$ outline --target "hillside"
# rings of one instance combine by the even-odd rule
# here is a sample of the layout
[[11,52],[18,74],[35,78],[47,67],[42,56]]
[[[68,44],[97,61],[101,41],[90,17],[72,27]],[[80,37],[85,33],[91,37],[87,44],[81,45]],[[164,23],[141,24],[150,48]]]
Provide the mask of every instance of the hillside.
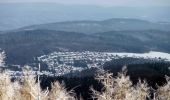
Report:
[[114,31],[123,31],[130,30],[134,31],[149,30],[155,30],[170,31],[170,24],[156,23],[151,22],[143,20],[138,19],[122,18],[112,18],[114,19],[110,19],[101,21],[70,21],[62,22],[52,23],[36,25],[28,26],[20,29],[23,30],[33,30],[42,29],[53,30],[60,31],[75,32],[89,34],[101,32]]
[[45,30],[23,30],[10,32],[6,32],[2,34],[0,34],[0,48],[6,51],[7,55],[7,61],[8,63],[21,64],[25,64],[29,62],[33,62],[33,58],[39,56],[50,53],[56,51],[100,51],[119,52],[147,52],[152,50],[155,51],[170,52],[170,43],[169,36],[170,38],[170,33],[166,31],[151,30],[145,31],[112,31],[108,32],[96,33],[92,35],[87,35],[82,33],[70,32],[59,31],[51,30],[47,30],[43,29]]

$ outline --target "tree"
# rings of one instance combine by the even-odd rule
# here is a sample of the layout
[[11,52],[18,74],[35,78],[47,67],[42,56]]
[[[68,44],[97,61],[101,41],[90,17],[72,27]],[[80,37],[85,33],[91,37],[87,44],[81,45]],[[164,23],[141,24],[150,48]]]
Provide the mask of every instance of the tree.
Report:
[[5,57],[5,52],[3,51],[4,52],[0,52],[0,67],[4,67],[5,65],[5,64],[4,60],[6,56]]

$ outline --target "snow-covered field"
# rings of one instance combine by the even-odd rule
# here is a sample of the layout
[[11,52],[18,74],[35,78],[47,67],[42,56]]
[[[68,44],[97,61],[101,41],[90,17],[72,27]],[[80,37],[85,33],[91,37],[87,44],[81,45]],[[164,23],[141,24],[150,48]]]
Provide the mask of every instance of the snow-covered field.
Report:
[[117,55],[121,57],[129,57],[140,58],[144,58],[148,59],[148,58],[152,59],[157,58],[165,59],[166,61],[170,61],[170,54],[169,53],[159,52],[153,51],[151,51],[147,53],[107,53],[110,54]]

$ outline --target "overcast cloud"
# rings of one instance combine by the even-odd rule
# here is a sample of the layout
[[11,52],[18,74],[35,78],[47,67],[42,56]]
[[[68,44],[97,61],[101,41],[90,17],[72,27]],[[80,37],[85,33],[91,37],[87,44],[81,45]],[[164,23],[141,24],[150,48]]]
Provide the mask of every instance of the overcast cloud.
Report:
[[44,2],[55,3],[70,4],[74,4],[89,5],[107,6],[170,6],[170,0],[0,0],[0,3],[18,3],[25,2],[23,3],[32,2]]

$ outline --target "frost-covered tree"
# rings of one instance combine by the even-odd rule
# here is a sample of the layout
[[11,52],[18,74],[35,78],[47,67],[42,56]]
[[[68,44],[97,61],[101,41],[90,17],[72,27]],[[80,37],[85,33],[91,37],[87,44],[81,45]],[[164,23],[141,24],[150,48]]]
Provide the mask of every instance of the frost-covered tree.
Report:
[[75,96],[74,95],[73,91],[69,91],[69,92],[66,90],[64,85],[59,83],[60,82],[55,82],[52,84],[52,88],[49,95],[50,100],[76,100]]
[[48,100],[48,90],[43,91],[40,86],[40,83],[37,83],[36,80],[36,76],[33,72],[32,74],[33,71],[29,69],[31,68],[28,66],[26,66],[24,70],[23,68],[24,77],[23,75],[23,82],[21,86],[20,93],[21,91],[21,100]]
[[155,96],[154,100],[170,100],[170,77],[166,76],[166,79],[167,83],[162,86],[158,86],[158,88],[155,94]]
[[1,72],[0,75],[0,100],[19,100],[18,97],[19,96],[20,96],[18,91],[20,87],[19,83],[18,85],[17,82],[11,82],[11,78],[7,71],[3,71],[5,72]]
[[139,83],[134,87],[133,88],[132,83],[129,76],[126,75],[127,71],[125,66],[122,70],[122,72],[118,73],[118,76],[114,78],[113,75],[113,74],[103,70],[102,73],[97,74],[96,79],[101,82],[104,86],[104,88],[102,92],[101,93],[92,89],[94,96],[94,98],[97,98],[99,100],[146,100],[146,99],[149,95],[149,89],[146,83],[147,82],[143,82],[143,84],[140,80]]
[[[11,77],[8,72],[9,71],[2,71],[1,69],[0,74],[0,100],[18,100],[19,94],[19,93],[18,91],[20,86],[21,85],[17,84],[17,82],[11,82]],[[0,55],[0,67],[4,67],[5,65],[4,58],[5,60],[5,52],[1,52]]]
[[5,52],[3,51],[4,52],[0,52],[0,67],[4,67],[5,65],[4,58],[5,60]]
[[97,91],[96,91],[92,88],[91,87],[92,92],[93,90],[94,98],[97,98],[99,100],[112,100],[113,98],[113,89],[114,83],[113,74],[103,70],[99,70],[101,71],[98,71],[98,73],[95,78],[96,79],[101,82],[104,86],[104,87],[103,91],[105,91],[101,93]]
[[145,82],[147,81],[143,81],[143,83],[140,79],[136,86],[132,87],[130,91],[126,96],[126,100],[130,99],[131,100],[148,100],[146,99],[150,97],[149,96],[150,92],[149,93],[150,87],[147,86],[149,85]]

